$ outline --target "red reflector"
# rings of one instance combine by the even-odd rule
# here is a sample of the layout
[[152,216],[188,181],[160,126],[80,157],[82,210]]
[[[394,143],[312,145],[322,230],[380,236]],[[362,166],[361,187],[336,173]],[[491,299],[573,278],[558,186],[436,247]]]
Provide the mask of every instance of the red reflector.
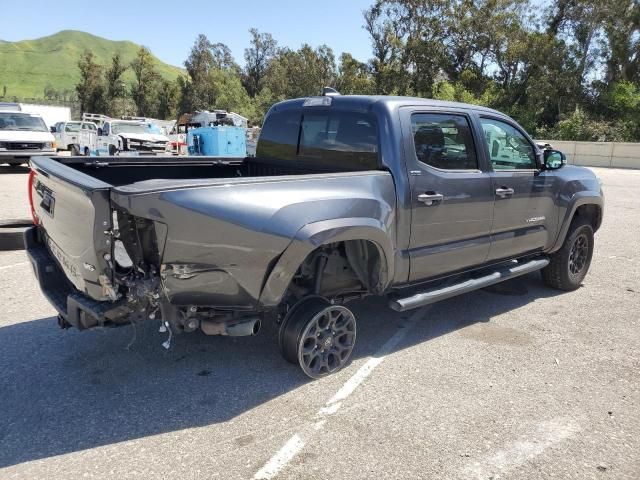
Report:
[[34,178],[36,174],[34,170],[30,170],[28,180],[28,195],[30,207],[31,214],[34,225],[39,225],[39,220],[35,212],[33,197],[33,188]]

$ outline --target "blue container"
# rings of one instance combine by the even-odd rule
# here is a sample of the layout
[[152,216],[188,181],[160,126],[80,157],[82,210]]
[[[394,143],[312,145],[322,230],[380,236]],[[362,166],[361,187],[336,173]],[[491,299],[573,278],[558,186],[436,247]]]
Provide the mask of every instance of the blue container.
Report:
[[194,156],[246,157],[246,140],[245,127],[225,126],[202,127],[189,129],[187,133],[187,143],[189,155]]

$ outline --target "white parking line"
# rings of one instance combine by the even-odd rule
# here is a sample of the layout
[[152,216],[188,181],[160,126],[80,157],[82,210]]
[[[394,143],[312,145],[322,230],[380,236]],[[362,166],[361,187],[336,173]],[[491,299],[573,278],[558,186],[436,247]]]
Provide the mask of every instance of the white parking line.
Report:
[[461,474],[461,478],[476,479],[498,478],[510,471],[541,454],[548,448],[575,435],[582,429],[574,419],[567,417],[557,417],[547,421],[544,421],[537,425],[536,431],[532,432],[528,435],[519,439],[501,450],[489,454],[480,460],[466,467]]
[[29,263],[28,261],[24,261],[26,262],[22,262],[14,264],[4,266],[0,266],[0,270],[3,270],[19,266],[25,265]]
[[418,319],[422,318],[426,310],[425,307],[417,310],[401,325],[399,330],[355,373],[317,413],[312,424],[305,427],[291,437],[284,445],[253,477],[254,480],[270,480],[276,477],[295,457],[316,432],[321,430],[324,426],[328,417],[334,414],[339,410],[343,403],[383,361],[407,334],[415,324]]

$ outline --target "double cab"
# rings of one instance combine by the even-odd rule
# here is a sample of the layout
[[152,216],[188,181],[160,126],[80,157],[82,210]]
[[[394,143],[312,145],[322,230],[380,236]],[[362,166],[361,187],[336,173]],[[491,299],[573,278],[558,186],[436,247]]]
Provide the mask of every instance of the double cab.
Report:
[[594,234],[602,223],[604,202],[599,180],[590,169],[567,165],[563,154],[548,147],[542,151],[516,121],[497,111],[473,105],[406,97],[328,95],[284,101],[273,106],[266,115],[254,158],[197,157],[182,159],[167,157],[34,158],[31,162],[30,194],[35,226],[27,231],[25,241],[40,286],[59,313],[59,326],[83,329],[155,320],[167,335],[167,348],[172,334],[199,330],[212,335],[255,335],[263,322],[275,322],[279,327],[278,345],[284,357],[314,379],[337,371],[348,362],[356,340],[356,317],[347,305],[350,300],[371,295],[387,296],[390,308],[405,311],[538,270],[547,286],[562,290],[576,290],[586,277],[594,247]]

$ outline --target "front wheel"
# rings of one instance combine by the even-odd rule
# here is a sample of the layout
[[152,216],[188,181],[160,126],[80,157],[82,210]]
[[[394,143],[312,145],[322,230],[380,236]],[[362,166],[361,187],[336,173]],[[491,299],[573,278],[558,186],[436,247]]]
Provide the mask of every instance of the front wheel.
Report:
[[354,347],[356,338],[356,322],[354,314],[346,307],[339,305],[333,305],[323,298],[319,297],[311,297],[291,311],[281,326],[281,348],[284,358],[293,363],[297,363],[305,374],[311,378],[317,379],[336,372],[345,366],[348,362]]
[[543,279],[546,285],[560,290],[569,291],[575,290],[580,287],[589,269],[594,249],[594,234],[592,226],[585,220],[576,219],[572,224],[562,247],[552,255],[549,265],[542,270]]

